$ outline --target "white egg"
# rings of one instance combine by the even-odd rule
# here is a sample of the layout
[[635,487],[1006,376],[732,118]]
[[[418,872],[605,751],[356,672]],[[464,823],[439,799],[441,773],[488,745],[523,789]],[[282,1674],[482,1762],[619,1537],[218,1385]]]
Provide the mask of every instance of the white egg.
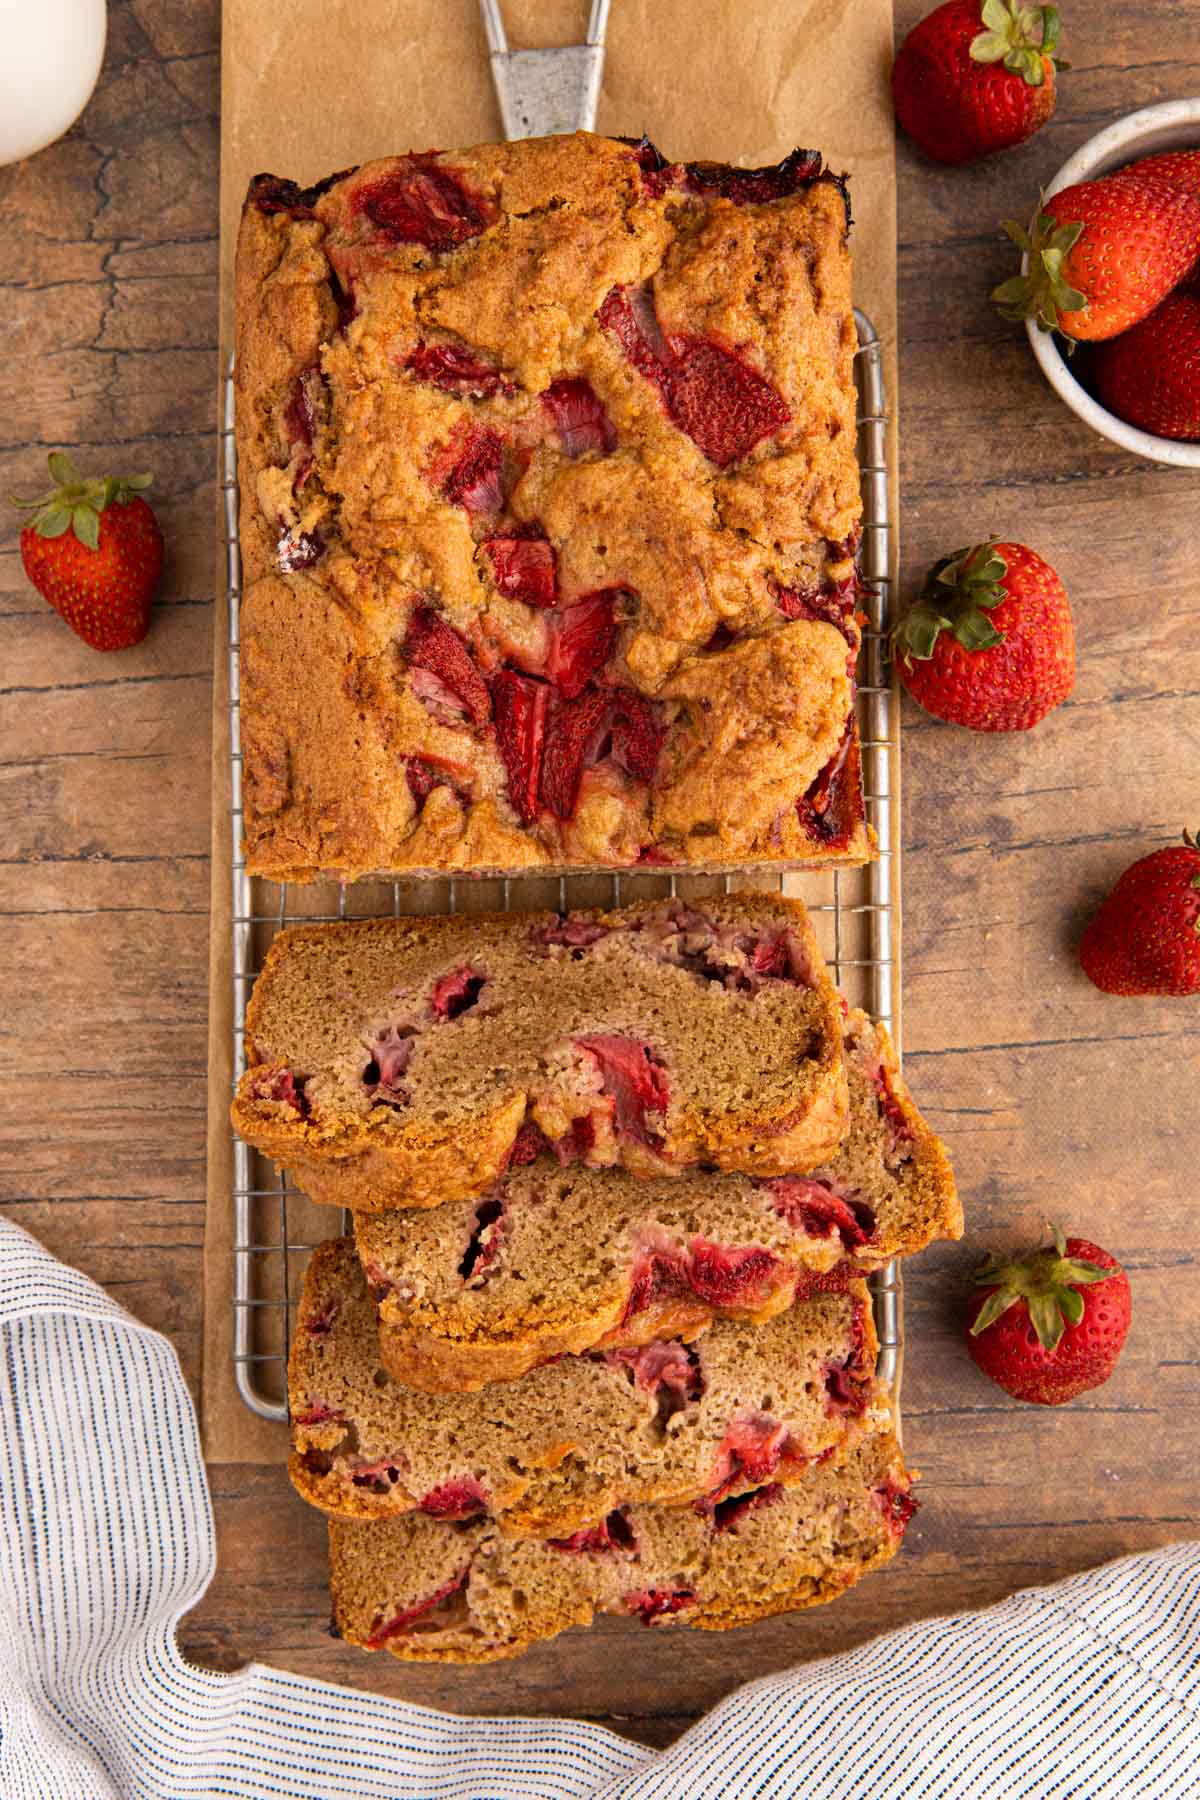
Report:
[[104,52],[106,33],[106,0],[0,0],[0,166],[29,156],[59,138],[83,111],[96,85]]

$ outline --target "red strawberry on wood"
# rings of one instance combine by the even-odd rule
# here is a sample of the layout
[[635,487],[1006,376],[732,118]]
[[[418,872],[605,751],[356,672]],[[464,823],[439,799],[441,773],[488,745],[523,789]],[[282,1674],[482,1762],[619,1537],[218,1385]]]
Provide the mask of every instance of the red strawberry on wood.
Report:
[[959,551],[932,566],[921,597],[896,626],[893,642],[898,676],[915,700],[935,717],[979,731],[1029,730],[1071,693],[1075,675],[1074,633],[1068,597],[1055,571],[1038,554],[1019,544],[991,540]]
[[132,647],[144,639],[149,627],[151,601],[162,571],[165,547],[155,515],[142,495],[154,478],[149,474],[88,479],[78,474],[66,453],[54,451],[47,460],[55,487],[37,501],[12,501],[30,516],[20,535],[22,561],[31,583],[88,646],[106,652]]
[[1195,838],[1185,832],[1183,843],[1159,849],[1129,866],[1086,929],[1080,945],[1080,962],[1085,974],[1103,992],[1120,995],[1192,996],[1200,993],[1200,849]]
[[932,157],[946,164],[961,164],[1024,141],[1043,125],[1055,110],[1057,69],[1068,67],[1054,56],[1060,29],[1059,13],[1052,5],[1027,5],[1013,0],[948,0],[911,30],[895,61],[892,82],[896,116],[903,129]]
[[1026,271],[1001,284],[991,296],[1003,314],[1013,320],[1035,319],[1042,330],[1058,330],[1072,340],[1107,340],[1139,322],[1179,283],[1200,254],[1200,194],[1160,174],[1144,174],[1136,168],[1067,187],[1042,203],[1030,231],[1015,220],[1004,220],[1004,228],[1028,261]]
[[1066,1237],[1054,1227],[1052,1244],[1018,1256],[992,1255],[974,1277],[982,1290],[974,1299],[967,1318],[967,1348],[979,1368],[1014,1398],[1042,1405],[1059,1405],[1107,1382],[1116,1365],[1131,1322],[1131,1298],[1128,1278],[1118,1262],[1107,1252],[1088,1240]]

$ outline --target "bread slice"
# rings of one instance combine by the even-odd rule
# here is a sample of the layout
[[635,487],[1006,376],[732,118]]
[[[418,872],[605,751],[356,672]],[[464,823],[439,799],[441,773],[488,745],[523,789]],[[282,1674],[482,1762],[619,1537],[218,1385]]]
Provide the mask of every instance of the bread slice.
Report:
[[512,1170],[490,1195],[427,1212],[399,1211],[355,1216],[358,1249],[379,1306],[381,1350],[386,1367],[397,1379],[430,1392],[467,1391],[517,1377],[548,1357],[595,1348],[632,1347],[663,1336],[693,1337],[715,1317],[762,1322],[815,1290],[918,1250],[933,1239],[961,1236],[962,1217],[947,1151],[921,1118],[898,1070],[886,1031],[855,1010],[845,1020],[845,1058],[851,1101],[850,1130],[830,1161],[808,1176],[762,1180],[692,1171],[672,1181],[558,1166],[548,1158]]
[[899,1448],[888,1428],[869,1434],[844,1464],[816,1466],[796,1487],[766,1486],[710,1509],[635,1506],[612,1513],[600,1529],[573,1543],[507,1539],[488,1520],[451,1526],[419,1514],[373,1522],[329,1521],[334,1627],[344,1639],[369,1650],[385,1648],[401,1659],[467,1663],[509,1658],[605,1611],[660,1628],[681,1624],[717,1631],[830,1600],[894,1556],[915,1505]]
[[847,1130],[848,1106],[838,1002],[802,904],[773,895],[735,895],[698,903],[648,902],[619,911],[407,918],[293,928],[276,936],[247,1010],[247,1067],[232,1108],[240,1135],[286,1168],[314,1200],[365,1210],[433,1205],[482,1193],[505,1171],[522,1131],[566,1161],[668,1175],[700,1162],[767,1175],[810,1169],[830,1155]]
[[310,1262],[289,1362],[293,1484],[306,1500],[334,1515],[364,1518],[391,1516],[419,1508],[438,1519],[491,1515],[505,1534],[565,1537],[598,1525],[615,1507],[635,1502],[716,1504],[767,1481],[797,1482],[813,1462],[842,1460],[870,1420],[888,1412],[873,1383],[877,1350],[868,1290],[861,1280],[788,1311],[763,1329],[731,1322],[719,1323],[694,1346],[663,1339],[639,1349],[560,1358],[499,1391],[432,1398],[390,1380],[380,1364],[375,1313],[351,1239],[319,1245]]

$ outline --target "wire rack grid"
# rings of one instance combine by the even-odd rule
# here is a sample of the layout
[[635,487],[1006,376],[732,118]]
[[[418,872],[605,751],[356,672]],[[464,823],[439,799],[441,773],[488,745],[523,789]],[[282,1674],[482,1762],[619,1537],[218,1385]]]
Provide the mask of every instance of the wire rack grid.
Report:
[[[878,860],[861,870],[770,877],[770,884],[805,899],[838,985],[894,1033],[898,946],[894,928],[899,906],[898,767],[887,653],[891,606],[886,397],[880,340],[867,316],[856,310],[859,345],[855,358],[864,524],[860,560],[866,615],[858,700],[866,808],[878,841]],[[232,363],[225,378],[221,437],[229,618],[229,685],[231,716],[233,1075],[235,1084],[245,1067],[244,1020],[249,994],[272,936],[290,923],[424,913],[610,904],[645,895],[729,891],[738,877],[613,876],[481,881],[470,879],[293,887],[249,877],[240,846],[242,833],[242,761],[239,713],[239,614],[241,587]],[[268,1419],[286,1421],[286,1361],[294,1306],[308,1252],[331,1228],[330,1209],[316,1207],[259,1155],[234,1139],[234,1373],[238,1394],[251,1412]],[[879,1374],[898,1400],[903,1345],[901,1280],[898,1262],[889,1263],[871,1278],[880,1346]]]

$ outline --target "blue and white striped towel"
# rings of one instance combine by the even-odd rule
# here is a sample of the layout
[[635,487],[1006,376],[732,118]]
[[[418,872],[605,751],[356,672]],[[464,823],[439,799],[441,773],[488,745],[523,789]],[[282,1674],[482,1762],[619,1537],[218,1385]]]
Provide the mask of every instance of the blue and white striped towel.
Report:
[[597,1726],[566,1720],[469,1720],[253,1666],[229,1676],[186,1666],[175,1647],[175,1628],[214,1572],[214,1531],[193,1408],[171,1345],[137,1323],[85,1277],[60,1265],[15,1225],[0,1220],[0,1797],[5,1800],[189,1800],[195,1796],[302,1800],[871,1800],[1194,1800],[1200,1793],[1200,1542],[1128,1559],[1049,1588],[1027,1591],[984,1613],[921,1623],[849,1653],[755,1682],[732,1695],[665,1753],[640,1748]]

